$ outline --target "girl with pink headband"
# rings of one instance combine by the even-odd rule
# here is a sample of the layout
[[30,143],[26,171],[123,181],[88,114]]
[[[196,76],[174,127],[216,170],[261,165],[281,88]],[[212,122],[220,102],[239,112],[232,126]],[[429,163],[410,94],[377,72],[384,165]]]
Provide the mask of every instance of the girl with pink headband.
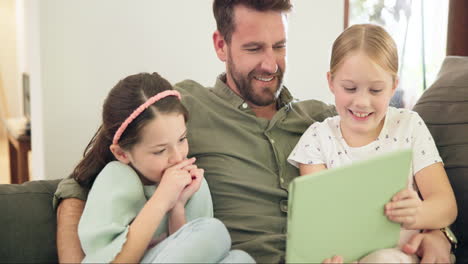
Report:
[[103,122],[85,150],[83,158],[74,170],[72,176],[82,185],[91,187],[85,208],[78,227],[79,238],[85,254],[84,262],[102,263],[115,262],[138,263],[180,263],[184,262],[205,263],[231,262],[246,263],[254,263],[253,259],[245,252],[237,250],[230,251],[231,241],[226,228],[221,222],[213,217],[213,206],[208,186],[204,178],[204,171],[195,164],[195,158],[187,159],[188,149],[186,122],[189,114],[180,101],[181,97],[167,81],[157,74],[140,73],[123,79],[112,89],[104,103],[103,112]]

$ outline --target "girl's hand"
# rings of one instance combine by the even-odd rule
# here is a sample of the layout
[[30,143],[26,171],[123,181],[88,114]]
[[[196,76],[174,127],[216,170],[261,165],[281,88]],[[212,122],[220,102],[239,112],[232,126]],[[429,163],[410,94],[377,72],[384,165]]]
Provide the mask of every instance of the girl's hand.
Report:
[[193,163],[195,162],[195,158],[191,158],[183,161],[171,167],[166,169],[162,177],[158,187],[152,197],[157,197],[154,198],[164,202],[165,208],[163,208],[167,211],[171,210],[177,202],[181,194],[185,187],[189,185],[192,181],[192,176],[190,172],[187,168],[191,168]]
[[336,255],[331,258],[326,258],[328,259],[323,260],[322,264],[340,263],[341,263],[345,262],[344,261],[342,256],[341,256]]
[[385,214],[389,220],[394,222],[401,223],[404,228],[408,229],[412,229],[416,222],[420,211],[422,206],[422,202],[417,193],[417,192],[411,189],[405,189],[400,191],[392,197],[391,201],[385,205]]
[[169,230],[170,234],[174,233],[178,230],[186,223],[185,212],[185,206],[190,197],[200,188],[201,183],[203,179],[203,173],[204,173],[203,169],[199,169],[196,165],[192,164],[183,168],[183,169],[189,172],[191,179],[191,183],[186,186],[181,192],[174,206],[170,211],[169,226]]
[[194,165],[191,166],[195,166],[195,168],[191,168],[189,172],[191,176],[192,180],[192,182],[187,186],[185,188],[180,195],[177,204],[183,207],[184,207],[187,202],[192,195],[199,190],[201,184],[204,177],[204,170],[199,168]]

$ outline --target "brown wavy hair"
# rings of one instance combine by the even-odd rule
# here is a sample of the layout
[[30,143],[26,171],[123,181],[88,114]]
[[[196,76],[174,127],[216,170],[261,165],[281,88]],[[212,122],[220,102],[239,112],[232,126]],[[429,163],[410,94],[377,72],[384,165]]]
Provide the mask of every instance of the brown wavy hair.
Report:
[[[104,102],[102,114],[102,123],[84,151],[83,157],[72,173],[72,177],[81,185],[90,188],[96,177],[106,164],[111,161],[116,160],[109,148],[112,142],[115,133],[120,126],[131,113],[151,97],[163,91],[173,89],[171,84],[157,73],[142,73],[129,76],[120,81],[112,88]],[[169,96],[156,102],[146,109],[136,118],[131,122],[121,136],[119,141],[119,145],[122,149],[129,150],[141,140],[140,133],[145,126],[160,114],[178,113],[183,115],[186,123],[188,119],[188,112],[177,97],[173,96]]]
[[213,5],[213,12],[217,25],[217,29],[229,45],[231,40],[232,35],[235,30],[234,11],[235,6],[242,5],[250,9],[262,12],[269,11],[288,12],[292,10],[292,5],[290,0],[214,0]]

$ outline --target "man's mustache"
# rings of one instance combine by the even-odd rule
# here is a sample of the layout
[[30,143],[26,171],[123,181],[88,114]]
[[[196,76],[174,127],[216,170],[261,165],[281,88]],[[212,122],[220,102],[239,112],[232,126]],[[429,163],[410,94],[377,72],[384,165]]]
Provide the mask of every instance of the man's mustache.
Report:
[[253,76],[271,77],[281,77],[283,75],[283,71],[277,66],[276,70],[277,71],[272,73],[272,72],[265,71],[255,70],[251,72],[250,71],[249,77],[253,78]]

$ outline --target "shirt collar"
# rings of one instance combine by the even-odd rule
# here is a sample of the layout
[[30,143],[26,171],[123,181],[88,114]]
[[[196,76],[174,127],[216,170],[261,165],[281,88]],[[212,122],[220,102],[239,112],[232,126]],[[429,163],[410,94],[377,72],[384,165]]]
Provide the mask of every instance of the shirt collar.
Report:
[[[229,88],[226,83],[226,73],[222,73],[217,77],[215,85],[212,91],[214,93],[236,108],[240,108],[246,101],[238,95]],[[278,109],[279,109],[292,102],[294,99],[288,89],[284,85],[283,88],[278,99]]]

